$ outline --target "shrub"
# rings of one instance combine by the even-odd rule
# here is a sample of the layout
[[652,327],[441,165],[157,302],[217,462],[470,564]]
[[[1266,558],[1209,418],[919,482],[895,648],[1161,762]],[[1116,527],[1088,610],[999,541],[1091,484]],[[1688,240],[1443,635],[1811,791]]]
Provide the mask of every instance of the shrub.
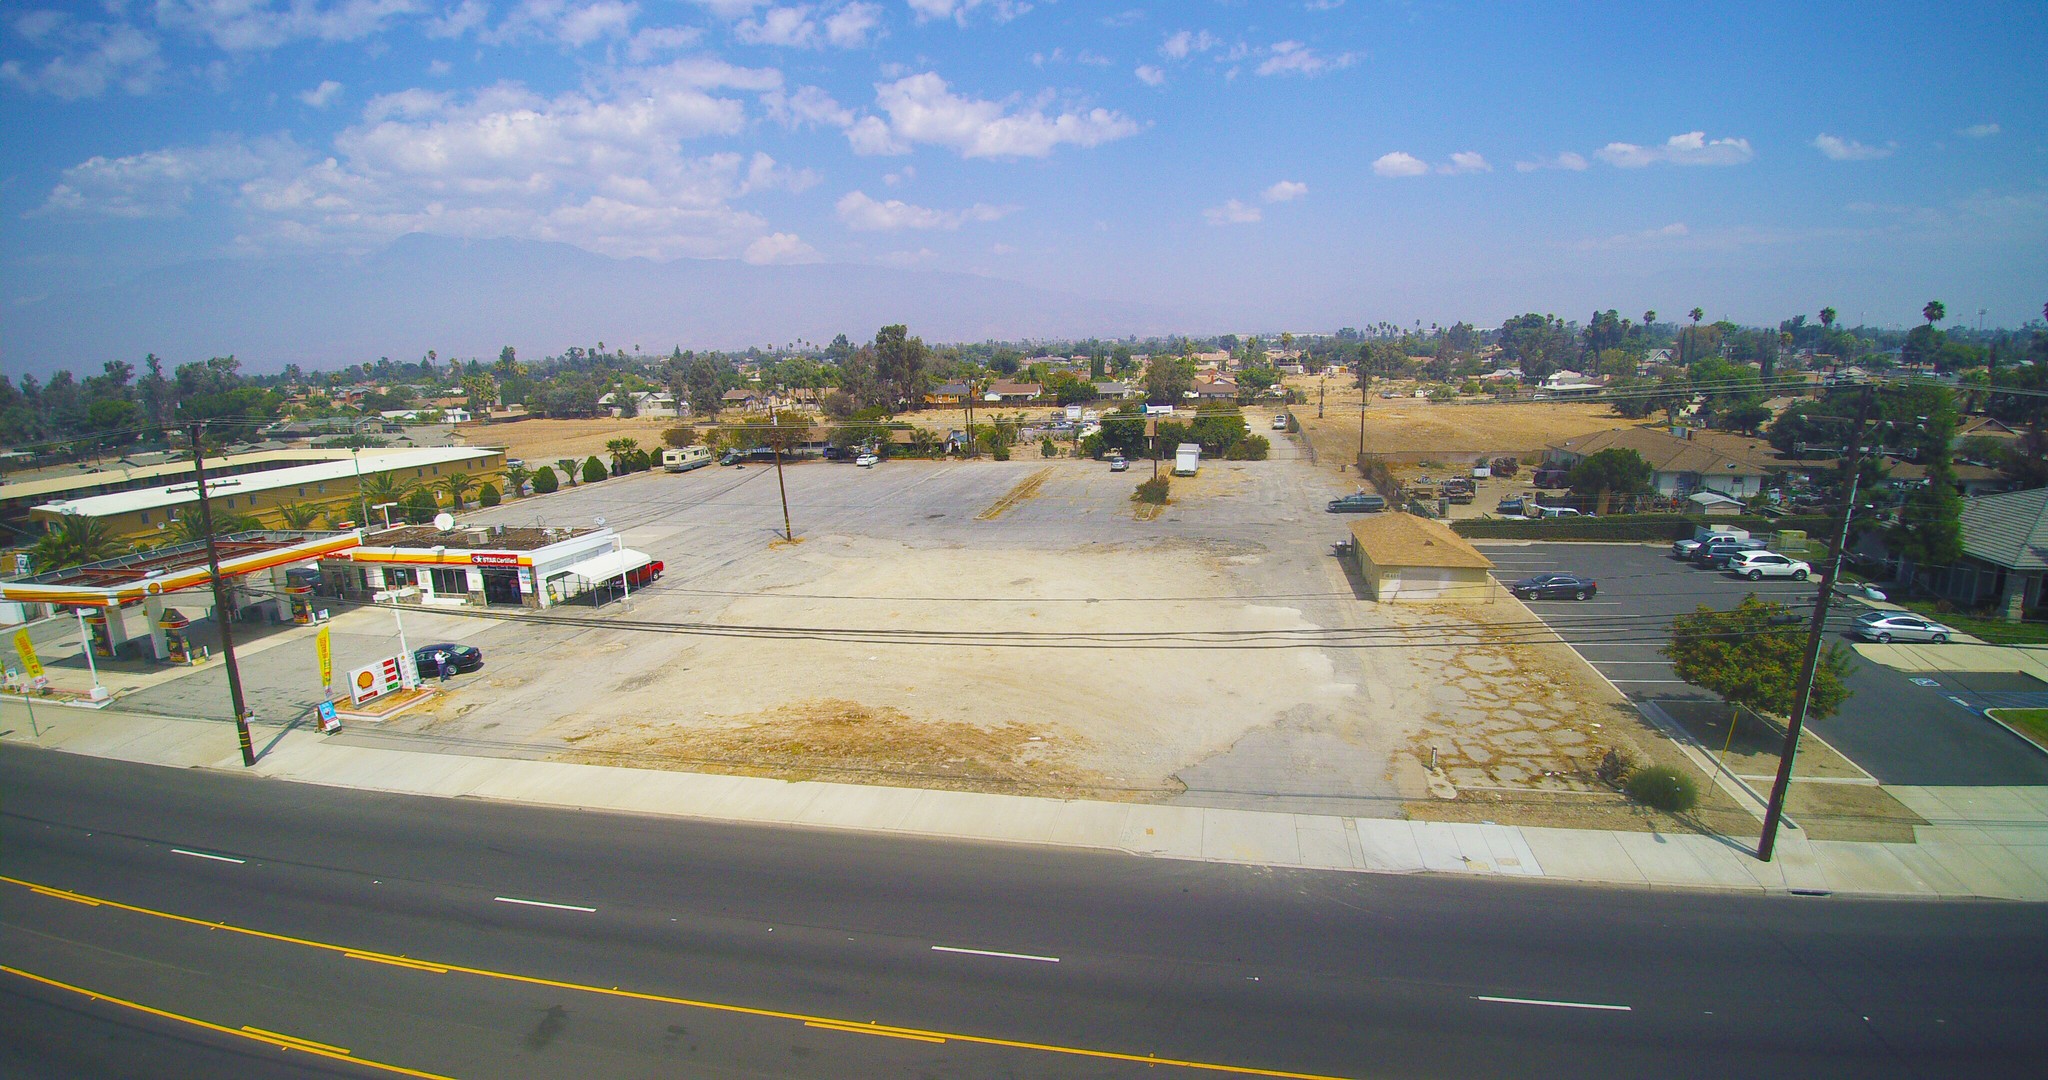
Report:
[[533,490],[536,495],[551,493],[557,490],[560,482],[556,473],[552,467],[543,465],[539,467],[532,475],[531,482]]
[[1248,435],[1229,447],[1224,456],[1226,460],[1240,461],[1245,460],[1266,460],[1270,450],[1270,442],[1266,437],[1259,435]]
[[1049,436],[1041,439],[1041,455],[1045,458],[1051,458],[1057,456],[1058,452],[1057,446]]
[[1622,787],[1634,765],[1633,759],[1623,751],[1617,748],[1608,748],[1601,757],[1595,768],[1595,775],[1600,781],[1618,789]]
[[1650,766],[1630,771],[1623,786],[1626,793],[1633,801],[1658,809],[1676,813],[1692,809],[1698,803],[1698,791],[1696,783],[1690,774],[1668,766]]
[[582,482],[587,483],[595,483],[607,479],[608,473],[605,467],[594,454],[587,458],[582,467]]
[[997,461],[1006,461],[1010,460],[1011,456],[1009,444],[1005,442],[997,441],[994,446],[992,452],[993,459]]
[[478,491],[478,502],[481,507],[493,507],[499,505],[501,501],[501,494],[493,483],[485,482]]
[[1168,501],[1169,476],[1163,474],[1138,484],[1132,500],[1150,504],[1163,505]]
[[693,425],[676,425],[664,429],[661,436],[663,444],[668,447],[678,448],[694,445],[698,440],[698,433]]

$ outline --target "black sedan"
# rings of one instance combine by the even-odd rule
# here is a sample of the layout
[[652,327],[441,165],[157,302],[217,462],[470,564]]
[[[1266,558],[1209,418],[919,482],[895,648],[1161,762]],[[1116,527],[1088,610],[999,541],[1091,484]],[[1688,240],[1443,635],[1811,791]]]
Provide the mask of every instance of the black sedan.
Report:
[[1510,591],[1521,600],[1544,599],[1569,599],[1582,601],[1596,595],[1598,586],[1595,580],[1578,575],[1561,573],[1552,573],[1517,580],[1510,587]]
[[471,646],[448,643],[437,643],[413,650],[417,670],[422,678],[440,677],[444,662],[446,673],[457,674],[479,670],[484,662],[480,649]]

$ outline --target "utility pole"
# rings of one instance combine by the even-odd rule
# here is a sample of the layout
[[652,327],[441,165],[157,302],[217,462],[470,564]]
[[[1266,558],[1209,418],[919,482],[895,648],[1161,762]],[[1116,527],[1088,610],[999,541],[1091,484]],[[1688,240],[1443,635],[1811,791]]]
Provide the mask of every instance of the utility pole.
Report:
[[229,590],[222,578],[203,461],[202,422],[192,422],[189,427],[192,445],[198,502],[215,602],[215,619],[219,629],[240,751],[245,767],[253,767],[255,761],[243,691],[234,650],[231,622],[234,612],[229,599]]
[[970,457],[978,456],[978,451],[973,428],[972,411],[973,399],[976,389],[975,380],[967,376],[963,381],[963,405],[965,413],[966,431],[966,454]]
[[771,418],[770,441],[774,456],[780,494],[785,522],[785,540],[793,543],[793,537],[783,472],[783,462],[780,444],[781,440],[779,417],[771,403]]
[[1317,419],[1324,418],[1324,404],[1327,379],[1326,373],[1319,381],[1318,394],[1318,406]]
[[1863,453],[1863,434],[1874,404],[1874,388],[1866,386],[1850,442],[1848,461],[1849,483],[1836,543],[1828,571],[1817,596],[1802,664],[1799,685],[1787,724],[1781,758],[1768,803],[1757,854],[1760,861],[1768,862],[1772,859],[1776,837],[1790,783],[1798,744],[1815,679],[1826,617],[1838,581],[1856,505]]

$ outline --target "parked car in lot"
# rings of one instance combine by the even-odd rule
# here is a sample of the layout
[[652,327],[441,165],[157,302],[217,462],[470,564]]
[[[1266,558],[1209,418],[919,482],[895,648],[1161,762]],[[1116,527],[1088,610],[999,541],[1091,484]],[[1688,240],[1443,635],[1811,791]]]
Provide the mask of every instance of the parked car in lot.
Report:
[[480,649],[471,646],[448,643],[439,643],[424,646],[414,650],[416,668],[422,678],[438,678],[442,670],[441,664],[445,663],[449,673],[464,673],[480,669],[484,661]]
[[1583,601],[1597,594],[1597,582],[1590,578],[1579,575],[1566,573],[1550,573],[1517,580],[1510,587],[1510,591],[1520,599],[1568,599]]
[[1690,559],[1697,565],[1718,569],[1724,568],[1731,557],[1743,552],[1764,550],[1766,544],[1762,539],[1717,536],[1700,543],[1692,552]]
[[1285,431],[1287,428],[1287,418],[1285,414],[1278,414],[1273,417],[1271,421],[1271,430],[1278,431]]
[[1387,501],[1381,496],[1376,494],[1356,493],[1331,500],[1326,507],[1329,513],[1374,513],[1384,511]]
[[1946,643],[1957,632],[1952,628],[1910,612],[1883,610],[1872,610],[1857,616],[1853,621],[1849,634],[1864,640],[1885,643],[1900,641]]
[[1809,563],[1765,550],[1736,551],[1729,558],[1725,567],[1727,573],[1753,581],[1760,580],[1765,577],[1782,577],[1800,581],[1806,580],[1811,575],[1811,567]]
[[1110,471],[1115,472],[1121,472],[1128,471],[1130,467],[1130,461],[1119,454],[1118,456],[1110,457],[1109,462]]
[[876,454],[870,453],[863,453],[854,460],[857,467],[871,467],[879,463],[880,459]]
[[1519,516],[1527,514],[1527,505],[1521,497],[1512,497],[1500,500],[1495,509],[1495,513],[1506,515],[1515,515]]

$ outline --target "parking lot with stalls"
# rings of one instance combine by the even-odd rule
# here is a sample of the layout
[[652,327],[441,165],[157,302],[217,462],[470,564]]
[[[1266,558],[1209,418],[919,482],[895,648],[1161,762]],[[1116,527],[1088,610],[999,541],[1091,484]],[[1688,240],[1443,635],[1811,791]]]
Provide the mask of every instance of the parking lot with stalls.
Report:
[[[1672,619],[1703,604],[1729,609],[1751,592],[1807,612],[1819,584],[1784,580],[1745,581],[1671,558],[1668,547],[1642,544],[1510,543],[1483,545],[1503,582],[1551,572],[1583,573],[1599,582],[1597,595],[1586,601],[1536,600],[1528,606],[1632,701],[1653,703],[1711,701],[1713,696],[1678,679],[1658,650],[1668,641]],[[2048,784],[2048,758],[1962,702],[1966,686],[1994,684],[1984,676],[1930,671],[1902,672],[1866,658],[1858,659],[1847,683],[1852,695],[1835,716],[1810,722],[1808,729],[1873,778],[1887,785],[1991,786]],[[1854,601],[1839,601],[1830,618],[1829,640],[1849,643],[1840,632],[1863,607]]]

